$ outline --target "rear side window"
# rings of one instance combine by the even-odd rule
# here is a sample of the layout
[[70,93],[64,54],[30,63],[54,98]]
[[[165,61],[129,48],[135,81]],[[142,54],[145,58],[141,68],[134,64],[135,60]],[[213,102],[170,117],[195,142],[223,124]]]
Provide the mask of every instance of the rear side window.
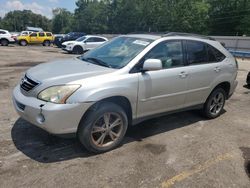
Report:
[[53,35],[51,33],[47,33],[45,34],[49,37]]
[[189,64],[198,64],[207,63],[207,55],[206,44],[202,42],[192,41],[188,41],[186,42],[187,46],[187,59]]
[[207,45],[208,57],[208,62],[220,62],[224,60],[225,59],[225,55],[215,48],[209,45]]
[[41,37],[44,37],[45,35],[45,33],[39,33],[40,38]]
[[102,38],[95,37],[94,40],[94,42],[102,42],[107,41]]

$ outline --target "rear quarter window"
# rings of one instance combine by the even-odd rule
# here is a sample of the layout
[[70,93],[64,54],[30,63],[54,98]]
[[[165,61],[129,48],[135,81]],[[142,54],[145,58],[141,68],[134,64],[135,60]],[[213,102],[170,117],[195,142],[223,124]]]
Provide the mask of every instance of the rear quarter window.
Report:
[[207,45],[208,54],[208,58],[209,62],[220,62],[224,60],[225,59],[225,55],[224,54],[214,47],[210,45]]

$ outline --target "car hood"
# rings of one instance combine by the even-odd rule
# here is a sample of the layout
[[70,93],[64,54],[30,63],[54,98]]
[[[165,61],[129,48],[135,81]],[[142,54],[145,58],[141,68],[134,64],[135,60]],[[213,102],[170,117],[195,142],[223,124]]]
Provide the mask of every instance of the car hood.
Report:
[[77,41],[69,41],[61,43],[64,45],[68,45],[70,43],[75,43]]
[[74,59],[69,59],[59,60],[47,63],[45,63],[41,64],[29,69],[26,74],[27,74],[27,76],[36,81],[43,82],[51,82],[54,84],[52,85],[59,84],[64,84],[82,79],[105,74],[110,73],[115,71],[115,69],[113,69],[93,64],[83,61],[77,58],[72,58]]

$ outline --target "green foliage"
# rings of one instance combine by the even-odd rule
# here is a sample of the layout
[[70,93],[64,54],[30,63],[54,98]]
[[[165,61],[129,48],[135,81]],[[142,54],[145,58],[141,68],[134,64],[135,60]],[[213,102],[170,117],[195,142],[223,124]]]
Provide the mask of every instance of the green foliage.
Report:
[[53,10],[53,17],[51,21],[45,17],[38,15],[26,10],[9,12],[3,19],[0,19],[0,27],[13,31],[21,31],[27,26],[36,26],[41,27],[45,30],[51,30],[55,33],[66,33],[72,31],[80,31],[88,33],[116,33],[145,32],[164,32],[168,31],[189,32],[213,35],[250,35],[250,0],[77,0],[75,12],[71,13],[65,9],[59,8]]
[[59,8],[57,8],[53,10],[52,27],[52,31],[55,33],[66,33],[71,31],[72,24],[73,18],[73,14],[65,9]]
[[25,29],[27,26],[40,27],[44,29],[45,30],[51,30],[51,20],[50,20],[44,16],[37,14],[36,14],[29,10],[24,10],[22,11],[17,10],[7,13],[5,16],[1,21],[1,27],[8,30],[13,31],[20,31],[25,30]]

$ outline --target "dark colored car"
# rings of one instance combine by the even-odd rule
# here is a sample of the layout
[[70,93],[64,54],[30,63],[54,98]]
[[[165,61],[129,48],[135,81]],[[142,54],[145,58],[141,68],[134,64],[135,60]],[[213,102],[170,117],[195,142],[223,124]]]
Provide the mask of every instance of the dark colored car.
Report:
[[248,86],[250,87],[250,71],[247,76],[247,77],[246,81]]
[[73,41],[87,34],[83,33],[84,32],[71,32],[69,33],[62,37],[62,36],[55,37],[54,42],[54,44],[58,46],[58,47],[62,47],[62,43],[68,41]]

